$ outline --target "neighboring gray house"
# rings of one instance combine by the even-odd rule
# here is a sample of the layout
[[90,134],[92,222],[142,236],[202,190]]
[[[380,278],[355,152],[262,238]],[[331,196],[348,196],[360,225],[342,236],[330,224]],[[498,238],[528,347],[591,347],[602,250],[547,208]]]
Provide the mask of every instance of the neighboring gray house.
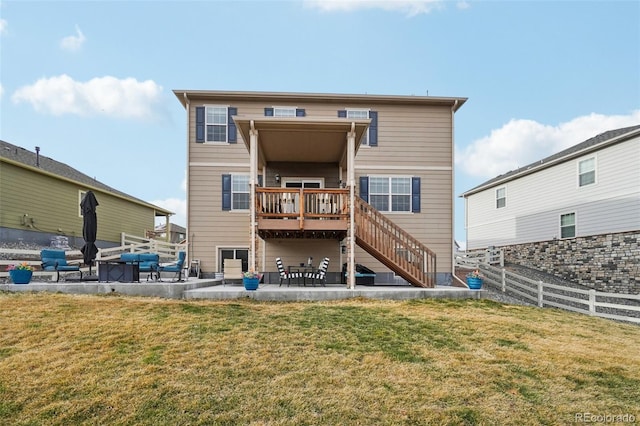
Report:
[[538,268],[599,289],[640,293],[640,155],[640,125],[608,131],[544,159],[492,179],[462,194],[466,204],[466,222],[467,246],[470,250],[495,246],[504,247],[508,260]]

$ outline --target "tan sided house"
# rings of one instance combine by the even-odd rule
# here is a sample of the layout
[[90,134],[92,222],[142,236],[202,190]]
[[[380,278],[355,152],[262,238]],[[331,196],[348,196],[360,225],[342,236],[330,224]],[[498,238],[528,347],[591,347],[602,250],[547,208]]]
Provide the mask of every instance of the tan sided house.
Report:
[[266,282],[278,282],[275,258],[281,258],[285,267],[306,263],[310,257],[317,266],[325,257],[330,259],[326,282],[344,282],[352,289],[356,283],[356,265],[360,264],[375,272],[375,284],[408,283],[421,288],[450,283],[453,266],[453,159],[454,115],[467,98],[369,95],[173,90],[187,112],[188,209],[187,232],[191,259],[200,261],[202,276],[223,272],[225,258],[242,259],[243,270],[255,270],[266,273]]
[[87,191],[92,190],[99,203],[97,208],[98,224],[96,245],[101,248],[121,245],[122,233],[138,236],[143,236],[153,230],[156,217],[164,217],[167,223],[172,212],[121,192],[65,164],[41,154],[38,147],[35,152],[0,140],[0,242],[8,244],[33,244],[43,246],[55,245],[61,238],[68,247],[79,249],[84,243],[82,231],[83,219],[80,207],[80,202]]

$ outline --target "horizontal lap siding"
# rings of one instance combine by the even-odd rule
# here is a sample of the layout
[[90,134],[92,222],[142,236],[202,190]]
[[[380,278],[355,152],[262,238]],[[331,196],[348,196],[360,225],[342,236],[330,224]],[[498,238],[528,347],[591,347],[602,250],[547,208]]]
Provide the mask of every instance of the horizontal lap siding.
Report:
[[[263,115],[265,106],[290,106],[305,109],[306,117],[337,117],[337,111],[347,108],[371,109],[378,112],[378,147],[361,147],[356,158],[356,176],[372,173],[384,175],[397,174],[421,177],[421,213],[404,215],[390,214],[391,219],[438,253],[438,272],[451,272],[452,238],[452,171],[423,170],[427,168],[452,168],[452,151],[451,110],[447,107],[380,105],[361,103],[264,102],[215,103],[236,107],[239,115]],[[189,145],[189,230],[194,258],[201,259],[203,272],[216,271],[216,246],[249,245],[249,214],[221,211],[221,174],[226,173],[249,173],[249,155],[239,132],[237,144],[195,144],[195,107],[205,103],[192,101],[189,126],[191,138]],[[325,256],[331,257],[330,270],[341,271],[341,261],[346,261],[346,256],[340,257],[339,241],[276,241],[270,240],[263,244],[266,252],[258,254],[258,265],[269,271],[275,268],[274,259],[279,256],[290,262],[297,263],[307,256],[313,256],[315,265]],[[357,251],[357,263],[372,264],[372,269],[382,272],[387,270],[369,256]],[[401,166],[401,171],[375,167],[388,165]]]
[[[450,109],[424,106],[417,107],[395,106],[385,106],[373,108],[378,111],[378,147],[361,147],[356,159],[356,176],[373,175],[405,175],[421,177],[421,212],[404,214],[394,213],[386,213],[387,217],[410,234],[421,241],[437,254],[437,273],[452,273],[453,234],[452,187],[452,126]],[[367,259],[361,262],[373,270],[381,272],[389,270],[358,248],[357,259]],[[393,170],[375,167],[392,165],[399,168]],[[450,169],[448,170],[423,170],[428,167]]]
[[591,235],[640,229],[640,174],[636,168],[640,160],[640,142],[636,139],[603,149],[596,153],[597,163],[597,184],[579,188],[577,182],[577,163],[591,155],[581,157],[521,178],[506,184],[507,192],[507,207],[500,209],[495,209],[495,187],[468,197],[468,245],[469,249],[485,247],[489,245],[501,245],[550,240],[559,237],[560,214],[577,212],[577,236]]
[[[82,236],[83,218],[80,214],[80,190],[88,190],[83,186],[51,177],[2,162],[2,178],[3,204],[1,210],[1,225],[16,229],[32,229],[21,225],[21,218],[26,214],[35,221],[33,230],[67,236],[70,244],[77,244],[79,249],[84,243]],[[154,229],[154,210],[93,189],[98,202],[97,213],[98,222],[97,239],[116,243],[120,241],[122,232],[130,234],[144,236],[146,231]],[[14,191],[18,186],[21,191]]]
[[194,259],[200,259],[202,270],[209,273],[218,271],[217,252],[217,247],[248,248],[249,240],[249,211],[222,211],[222,174],[235,173],[249,173],[247,168],[192,166],[190,170],[189,203],[188,207],[189,225],[189,233]]

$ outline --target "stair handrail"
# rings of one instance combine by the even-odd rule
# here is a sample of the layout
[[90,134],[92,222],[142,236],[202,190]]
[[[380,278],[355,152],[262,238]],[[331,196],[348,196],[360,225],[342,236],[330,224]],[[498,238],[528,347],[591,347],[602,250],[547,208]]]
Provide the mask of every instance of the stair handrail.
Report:
[[356,196],[355,216],[356,228],[355,232],[356,242],[379,261],[415,286],[424,287],[435,287],[435,276],[436,254],[419,240],[412,236],[368,203],[361,198]]

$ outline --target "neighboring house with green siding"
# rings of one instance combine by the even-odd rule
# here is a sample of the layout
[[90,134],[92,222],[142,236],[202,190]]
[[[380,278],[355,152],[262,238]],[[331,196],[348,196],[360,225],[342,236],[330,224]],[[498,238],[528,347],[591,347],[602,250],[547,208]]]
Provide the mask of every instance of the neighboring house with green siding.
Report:
[[120,245],[121,233],[143,236],[149,231],[153,231],[156,217],[165,217],[168,224],[172,212],[126,194],[110,187],[92,178],[69,166],[40,154],[38,148],[34,152],[0,140],[0,241],[4,243],[24,243],[48,246],[61,237],[67,237],[69,247],[80,248],[84,243],[82,234],[83,220],[80,210],[80,202],[84,194],[91,189],[95,195],[99,204],[97,208],[98,228],[96,245],[100,248]]

